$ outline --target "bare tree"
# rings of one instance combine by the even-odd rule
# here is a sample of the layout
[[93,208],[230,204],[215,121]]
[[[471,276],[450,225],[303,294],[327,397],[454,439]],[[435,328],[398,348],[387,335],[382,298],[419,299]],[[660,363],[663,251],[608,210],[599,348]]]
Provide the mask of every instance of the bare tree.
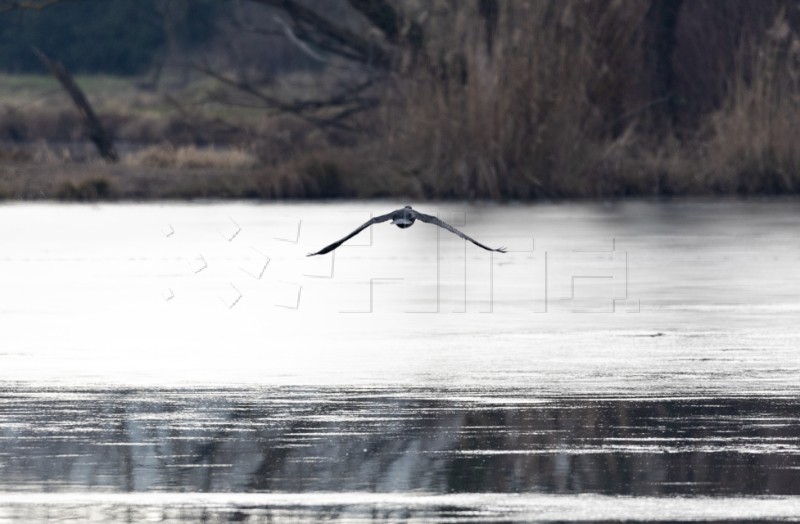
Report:
[[280,35],[293,45],[299,52],[331,71],[339,71],[335,85],[312,97],[282,95],[264,87],[272,82],[272,77],[260,82],[252,80],[240,72],[232,74],[207,63],[196,65],[196,69],[213,78],[245,97],[245,102],[216,94],[216,102],[257,106],[277,112],[293,114],[317,126],[348,130],[352,129],[348,121],[350,117],[379,106],[377,89],[399,69],[407,52],[413,54],[421,48],[424,34],[418,23],[409,20],[387,0],[345,0],[341,5],[346,16],[334,17],[322,11],[331,4],[305,3],[295,0],[250,0],[249,4],[263,6],[272,12],[268,28],[238,23],[241,29],[272,37]]

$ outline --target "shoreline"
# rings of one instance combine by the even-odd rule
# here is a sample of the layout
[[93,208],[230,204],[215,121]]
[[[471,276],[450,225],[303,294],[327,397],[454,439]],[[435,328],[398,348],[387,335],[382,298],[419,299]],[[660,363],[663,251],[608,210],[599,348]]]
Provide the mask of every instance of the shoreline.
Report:
[[800,191],[722,191],[718,188],[698,186],[677,191],[664,190],[642,191],[613,191],[569,192],[526,199],[514,198],[493,198],[488,195],[475,195],[471,198],[429,194],[414,185],[410,178],[398,187],[412,190],[389,191],[375,184],[361,192],[357,186],[364,176],[340,174],[335,184],[320,191],[320,181],[300,172],[291,173],[283,168],[256,167],[241,169],[207,167],[197,168],[127,166],[98,163],[68,163],[55,165],[0,163],[0,202],[32,202],[36,201],[81,202],[219,201],[270,201],[289,200],[296,201],[399,200],[455,202],[528,203],[586,201],[595,202],[643,199],[648,200],[699,199],[732,199],[737,200],[791,198],[800,196]]

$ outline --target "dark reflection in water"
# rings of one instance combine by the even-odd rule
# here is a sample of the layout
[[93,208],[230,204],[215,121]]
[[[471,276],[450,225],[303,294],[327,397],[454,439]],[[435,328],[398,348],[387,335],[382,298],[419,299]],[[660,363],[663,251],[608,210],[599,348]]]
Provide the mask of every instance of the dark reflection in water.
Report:
[[268,492],[536,493],[551,494],[593,493],[613,495],[800,495],[800,402],[794,398],[698,398],[676,399],[529,398],[524,391],[502,391],[299,388],[251,389],[36,390],[6,387],[0,391],[0,492],[24,491],[199,492],[263,493]]

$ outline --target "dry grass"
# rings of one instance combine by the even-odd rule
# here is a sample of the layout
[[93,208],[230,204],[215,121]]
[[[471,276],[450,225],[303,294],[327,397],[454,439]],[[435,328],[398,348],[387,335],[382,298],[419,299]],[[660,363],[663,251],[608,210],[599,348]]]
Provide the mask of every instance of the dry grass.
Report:
[[[738,37],[738,51],[732,53],[721,28],[716,28],[714,54],[731,53],[734,59],[699,58],[692,67],[708,67],[708,60],[727,64],[704,81],[703,101],[685,126],[664,120],[648,79],[648,1],[518,0],[502,3],[493,42],[487,42],[485,21],[477,11],[478,3],[438,2],[425,22],[427,39],[421,56],[407,62],[382,91],[370,93],[383,99],[376,112],[360,115],[353,123],[361,132],[344,135],[322,130],[297,117],[209,102],[231,94],[204,78],[171,95],[186,105],[178,109],[164,93],[144,91],[112,79],[79,79],[117,139],[153,145],[123,156],[121,165],[108,167],[51,143],[84,137],[76,112],[56,93],[37,99],[53,85],[29,79],[30,89],[9,77],[0,82],[0,140],[36,143],[25,147],[0,147],[0,163],[25,167],[0,178],[0,197],[85,199],[146,198],[293,198],[380,197],[517,199],[737,193],[800,193],[800,151],[794,142],[800,118],[800,40],[782,11],[770,26],[738,27],[747,17],[730,15],[725,27]],[[328,73],[309,78],[307,73],[285,78],[263,89],[312,96],[332,87]],[[753,4],[725,4],[731,12],[759,10]],[[36,175],[43,165],[59,168],[54,178]],[[696,48],[703,31],[695,29],[688,41]]]
[[[215,84],[204,77],[195,76],[184,85],[156,90],[142,89],[140,78],[119,78],[100,76],[77,76],[76,81],[81,87],[106,128],[119,141],[142,143],[159,143],[165,140],[177,145],[206,144],[227,144],[246,141],[261,117],[252,111],[234,111],[224,105],[209,100],[210,93],[215,89]],[[30,142],[39,140],[56,141],[86,140],[86,134],[80,115],[67,95],[59,87],[55,80],[45,76],[21,75],[0,75],[0,140]]]
[[258,165],[259,159],[252,153],[241,148],[234,147],[222,148],[212,148],[208,147],[202,148],[193,145],[176,147],[169,145],[153,145],[123,157],[123,164],[135,167],[174,167],[184,169],[213,168],[236,170],[243,169],[250,169]]
[[779,17],[763,42],[750,42],[742,47],[729,94],[723,106],[709,117],[707,128],[708,136],[705,167],[708,180],[719,192],[758,193],[794,193],[800,191],[800,151],[796,142],[800,126],[800,40],[783,17]]
[[273,197],[277,195],[278,177],[272,172],[248,170],[238,171],[215,168],[199,168],[195,169],[134,167],[119,165],[68,163],[52,166],[44,166],[40,164],[23,163],[10,165],[2,165],[3,175],[0,179],[0,198],[32,200],[74,200],[81,201],[114,200],[183,199],[205,199],[228,198],[244,199]]
[[[386,116],[387,139],[396,162],[406,159],[405,169],[418,177],[427,195],[441,197],[529,198],[637,192],[627,186],[627,173],[613,181],[609,179],[617,168],[632,169],[635,157],[622,161],[624,154],[647,146],[636,133],[636,108],[645,103],[627,64],[641,62],[643,49],[637,31],[647,10],[645,2],[619,3],[609,9],[599,3],[568,1],[555,4],[532,1],[507,3],[498,25],[513,30],[499,31],[491,50],[484,44],[482,20],[465,5],[454,13],[455,22],[434,45],[432,67],[418,71],[400,90]],[[521,19],[528,21],[525,29],[515,22]]]
[[781,10],[771,27],[759,30],[756,21],[747,29],[717,110],[697,116],[697,127],[675,130],[656,118],[659,100],[653,100],[647,76],[648,2],[586,2],[575,0],[544,2],[520,0],[503,4],[494,43],[487,46],[483,21],[471,7],[460,5],[441,19],[448,24],[437,29],[433,21],[428,34],[441,35],[428,44],[426,66],[412,70],[389,95],[381,113],[383,134],[374,149],[374,165],[390,166],[415,181],[422,195],[437,198],[471,198],[514,199],[643,195],[794,193],[800,192],[800,151],[794,142],[800,120],[800,41]]

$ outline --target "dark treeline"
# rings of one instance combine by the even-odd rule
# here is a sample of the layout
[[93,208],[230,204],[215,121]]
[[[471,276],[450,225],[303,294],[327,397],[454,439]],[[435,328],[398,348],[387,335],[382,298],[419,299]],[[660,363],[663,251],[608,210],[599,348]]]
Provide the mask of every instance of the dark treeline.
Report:
[[177,44],[189,48],[207,42],[214,34],[216,18],[223,7],[220,3],[204,0],[195,0],[191,2],[162,2],[158,0],[105,0],[98,2],[77,1],[56,3],[41,10],[19,10],[7,11],[0,16],[0,70],[9,73],[42,73],[42,65],[30,48],[35,46],[56,57],[74,73],[101,73],[123,75],[146,73],[165,52],[168,39],[174,38]]
[[[436,198],[543,198],[642,195],[797,193],[800,189],[800,156],[793,142],[800,119],[800,6],[791,0],[594,0],[438,0],[434,2],[371,0],[301,0],[92,2],[63,0],[40,10],[0,10],[0,71],[41,70],[29,48],[33,43],[74,70],[125,74],[140,73],[154,79],[193,75],[215,86],[180,107],[181,94],[170,93],[165,79],[160,87],[178,110],[157,133],[138,133],[127,115],[108,117],[118,137],[132,141],[165,140],[172,145],[226,143],[248,148],[257,155],[264,174],[244,192],[257,196],[371,196],[406,195]],[[161,74],[178,67],[182,75]]]

